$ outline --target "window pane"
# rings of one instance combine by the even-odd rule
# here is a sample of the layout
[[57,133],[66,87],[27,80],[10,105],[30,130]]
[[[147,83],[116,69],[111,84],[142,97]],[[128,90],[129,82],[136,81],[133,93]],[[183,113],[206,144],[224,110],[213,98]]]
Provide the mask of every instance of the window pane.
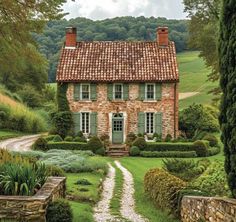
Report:
[[90,88],[88,84],[82,84],[82,89],[81,87],[82,93],[82,94],[81,98],[84,99],[89,99],[89,90],[90,92],[89,88]]
[[117,99],[122,99],[122,85],[120,84],[116,84],[114,87],[114,98]]
[[154,132],[154,113],[146,113],[146,133],[151,134],[155,133]]
[[89,133],[89,113],[82,113],[82,132],[85,133]]
[[147,88],[146,93],[147,93],[146,98],[149,99],[154,99],[154,85],[152,84],[147,84],[146,88],[147,86],[146,90]]

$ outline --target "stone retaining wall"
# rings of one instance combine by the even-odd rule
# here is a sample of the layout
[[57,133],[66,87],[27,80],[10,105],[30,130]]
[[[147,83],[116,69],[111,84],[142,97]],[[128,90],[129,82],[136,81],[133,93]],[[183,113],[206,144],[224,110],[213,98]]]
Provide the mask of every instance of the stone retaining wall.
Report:
[[182,200],[181,213],[181,217],[183,222],[232,222],[236,222],[236,200],[232,199],[217,198],[209,197],[199,197],[185,196]]
[[49,177],[46,182],[40,190],[33,196],[0,196],[0,219],[12,219],[17,221],[21,221],[28,222],[28,221],[35,222],[46,222],[45,215],[46,209],[49,203],[53,200],[57,198],[65,198],[65,185],[66,177]]

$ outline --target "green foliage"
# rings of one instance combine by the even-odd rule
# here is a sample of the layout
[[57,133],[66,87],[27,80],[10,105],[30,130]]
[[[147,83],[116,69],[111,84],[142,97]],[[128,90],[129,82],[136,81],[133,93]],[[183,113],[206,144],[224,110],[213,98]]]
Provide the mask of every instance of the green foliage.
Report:
[[147,143],[146,151],[194,151],[193,144],[194,143],[188,142],[180,142],[170,143],[160,142],[157,142],[153,143]]
[[209,141],[209,145],[212,147],[217,147],[218,145],[218,140],[215,136],[211,134],[208,134],[204,136],[203,139],[204,140],[205,140]]
[[67,93],[68,85],[67,83],[58,83],[57,86],[57,99],[58,111],[61,112],[65,112],[70,110],[69,105],[66,94]]
[[125,141],[126,145],[131,146],[133,142],[134,142],[137,137],[133,132],[132,132],[128,133],[128,134],[126,138],[126,143]]
[[142,151],[146,149],[147,145],[147,144],[144,138],[142,137],[137,137],[134,141],[132,145],[132,146],[136,146],[137,147]]
[[169,134],[167,134],[165,138],[165,142],[171,142],[172,138],[173,137]]
[[104,147],[108,147],[110,144],[110,138],[108,134],[104,134],[100,136],[100,140],[103,142],[104,146]]
[[204,191],[208,193],[212,196],[229,196],[230,192],[229,188],[227,184],[227,178],[226,174],[224,170],[224,166],[223,162],[217,161],[215,161],[211,163],[211,164],[203,174],[191,183],[191,186],[197,189],[198,190]]
[[192,158],[197,157],[197,155],[195,151],[160,151],[141,151],[140,154],[142,157],[153,158],[169,158],[167,157],[174,158]]
[[53,140],[56,135],[49,135],[44,137],[43,137],[47,142],[52,141],[53,141]]
[[21,163],[21,164],[14,162],[6,163],[4,163],[0,164],[0,194],[3,195],[18,195],[29,196],[34,195],[37,190],[41,188],[41,187],[45,182],[47,178],[47,175],[45,165],[41,164],[34,164],[32,165],[28,163]]
[[133,156],[139,156],[140,155],[140,151],[139,147],[133,146],[130,148],[130,155]]
[[48,150],[58,149],[63,150],[89,150],[88,145],[87,147],[87,143],[79,142],[68,142],[64,141],[60,142],[50,142],[52,141],[48,142],[47,146]]
[[76,184],[81,185],[92,185],[92,183],[86,179],[78,179],[76,183]]
[[202,140],[208,133],[209,132],[198,130],[197,129],[194,133],[194,135],[192,139],[194,141],[198,140]]
[[66,137],[65,137],[64,141],[71,142],[73,141],[73,137],[72,136],[68,136]]
[[46,221],[49,222],[57,222],[61,221],[66,222],[71,222],[73,221],[73,217],[72,210],[69,203],[66,201],[62,199],[58,199],[50,203],[47,209],[46,216]]
[[87,139],[83,136],[83,137],[76,136],[78,137],[75,137],[73,141],[76,142],[87,143]]
[[201,175],[207,168],[210,164],[210,161],[206,159],[200,160],[196,162],[191,160],[173,159],[167,159],[163,160],[163,168],[170,173],[175,176],[185,181],[190,181]]
[[[198,0],[184,0],[185,10],[188,14],[191,19],[189,22],[189,32],[191,37],[189,40],[189,46],[192,48],[196,48],[200,50],[200,56],[204,59],[206,66],[211,68],[212,71],[207,78],[211,81],[218,81],[219,77],[219,69],[217,45],[218,35],[219,17],[221,5],[222,0],[204,0],[206,1]],[[219,93],[218,87],[214,92]]]
[[28,106],[33,108],[42,106],[42,99],[43,101],[42,93],[41,93],[34,88],[33,86],[29,85],[24,85],[22,89],[18,91],[18,93],[22,99],[24,103]]
[[58,134],[63,138],[65,138],[71,131],[73,127],[73,120],[72,115],[70,111],[62,111],[64,112],[59,112],[54,115],[53,120],[54,125],[57,133]]
[[47,145],[47,140],[45,138],[41,137],[39,138],[35,141],[33,145],[33,149],[36,150],[47,151],[48,150]]
[[194,149],[196,152],[198,157],[206,157],[208,154],[208,150],[209,146],[205,141],[197,140],[199,141],[195,141],[193,145]]
[[102,142],[98,137],[95,136],[91,138],[90,139],[87,144],[88,149],[94,151],[92,152],[96,153],[96,151],[102,148],[104,148],[104,146]]
[[166,209],[170,210],[173,214],[177,213],[178,197],[178,192],[185,188],[187,185],[185,182],[178,178],[170,174],[164,170],[160,169],[156,168],[158,169],[153,169],[148,171],[145,175],[144,180],[144,188],[145,192],[149,195],[156,205],[162,209]]
[[219,154],[221,150],[220,147],[210,147],[208,150],[208,156],[213,156]]
[[[184,131],[188,138],[192,138],[193,137],[196,130],[198,130],[210,132],[215,132],[219,131],[219,127],[218,120],[212,113],[212,109],[210,112],[209,109],[204,106],[200,104],[194,104],[180,112],[179,119],[179,126],[180,130]],[[217,111],[218,110],[214,111],[217,112]]]
[[46,130],[47,124],[44,118],[36,112],[31,110],[27,107],[9,98],[4,95],[0,94],[0,127],[3,129],[8,129],[18,131],[32,133],[30,132],[35,133]]
[[46,167],[47,171],[47,175],[49,176],[60,177],[65,177],[66,175],[63,169],[55,165],[47,165]]
[[62,137],[59,135],[55,135],[55,136],[52,141],[55,142],[59,142],[63,141]]
[[107,171],[107,166],[106,161],[102,159],[99,157],[93,157],[94,154],[90,151],[78,151],[60,150],[54,149],[56,150],[51,150],[47,151],[40,160],[42,162],[46,164],[47,165],[55,165],[61,168],[66,172],[76,173],[85,172],[92,172],[101,171],[102,173],[106,173]]
[[76,134],[76,137],[82,137],[80,138],[84,137],[83,133],[84,132],[80,131]]
[[105,148],[103,147],[101,148],[100,148],[97,150],[96,150],[95,154],[102,156],[105,156],[106,152]]

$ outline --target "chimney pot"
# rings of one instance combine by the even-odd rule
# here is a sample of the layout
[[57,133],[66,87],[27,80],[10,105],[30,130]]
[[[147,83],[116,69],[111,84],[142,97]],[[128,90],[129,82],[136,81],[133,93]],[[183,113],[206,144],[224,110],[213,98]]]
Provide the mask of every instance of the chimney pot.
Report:
[[75,48],[76,46],[76,42],[77,44],[76,38],[77,32],[75,27],[67,27],[66,30],[66,36],[65,47],[68,48]]
[[157,30],[157,39],[159,46],[166,47],[168,46],[169,42],[168,31],[168,27],[159,27]]

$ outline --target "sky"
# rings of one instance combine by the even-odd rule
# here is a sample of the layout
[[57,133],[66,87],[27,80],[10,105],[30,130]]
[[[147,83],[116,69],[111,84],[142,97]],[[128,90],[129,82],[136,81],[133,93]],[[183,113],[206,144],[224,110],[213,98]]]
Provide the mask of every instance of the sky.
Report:
[[86,17],[95,20],[101,20],[101,19],[117,17],[122,16],[135,16],[135,17],[139,16],[152,17],[150,16],[159,17],[164,17],[172,19],[182,19],[186,18],[186,14],[182,11],[184,7],[182,3],[183,0],[77,0],[73,1],[69,0],[63,5],[64,12],[68,12],[70,13],[66,18]]

